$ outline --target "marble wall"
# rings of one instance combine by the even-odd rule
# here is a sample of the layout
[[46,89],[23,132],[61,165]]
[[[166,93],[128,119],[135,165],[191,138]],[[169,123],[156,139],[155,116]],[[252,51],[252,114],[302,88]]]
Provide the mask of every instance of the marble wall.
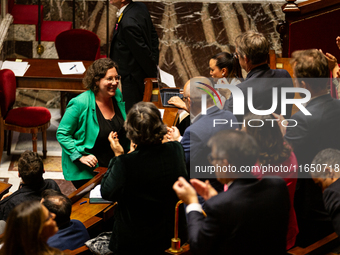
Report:
[[[144,1],[148,8],[160,40],[160,68],[174,75],[178,87],[183,87],[184,83],[191,77],[199,75],[209,76],[208,62],[211,56],[222,51],[234,51],[233,41],[241,33],[250,29],[256,30],[265,34],[278,55],[282,52],[276,27],[278,20],[285,18],[281,10],[284,1],[263,1],[259,2],[253,1],[215,1],[165,1]],[[107,1],[94,1],[78,0],[74,2],[76,6],[75,18],[76,27],[90,30],[96,33],[101,40],[101,48],[102,54],[106,54],[107,50],[106,35]],[[50,0],[41,0],[44,7],[44,20],[72,21],[72,1]],[[19,56],[38,57],[34,52],[36,45],[34,41],[15,42],[15,51]],[[117,9],[109,4],[109,24],[110,38],[112,37],[114,25],[116,21],[116,13]],[[36,4],[38,0],[16,0],[16,4]],[[47,48],[49,52],[53,52],[53,43],[49,43]],[[56,56],[55,52],[50,54],[52,58]],[[30,46],[33,50],[29,51]]]

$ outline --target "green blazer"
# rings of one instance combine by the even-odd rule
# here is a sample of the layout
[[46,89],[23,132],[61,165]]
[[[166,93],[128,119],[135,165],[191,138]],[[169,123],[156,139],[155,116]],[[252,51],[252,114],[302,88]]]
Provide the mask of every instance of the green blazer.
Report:
[[[78,159],[84,155],[90,154],[85,150],[92,149],[99,133],[99,126],[96,113],[95,95],[90,89],[71,100],[68,105],[65,113],[59,125],[57,132],[57,138],[62,148],[62,167],[65,180],[77,180],[90,179],[95,175],[93,171],[98,165],[93,168],[87,166],[81,163]],[[115,95],[116,101],[124,119],[126,119],[125,104],[122,100],[122,94],[118,88]]]

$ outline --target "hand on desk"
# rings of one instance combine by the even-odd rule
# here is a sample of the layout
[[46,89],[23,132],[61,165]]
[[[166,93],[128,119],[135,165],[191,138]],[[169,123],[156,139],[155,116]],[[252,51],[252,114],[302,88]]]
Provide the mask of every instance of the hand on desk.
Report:
[[97,158],[93,155],[92,154],[84,156],[83,156],[80,158],[79,159],[80,162],[90,167],[95,167],[98,162]]
[[184,101],[181,98],[177,96],[175,96],[171,97],[168,101],[168,103],[173,105],[179,108],[186,110],[188,112],[189,112]]
[[110,146],[114,153],[116,157],[120,155],[124,154],[124,150],[120,143],[119,142],[118,136],[117,132],[110,131],[112,132],[109,135],[108,139],[110,143]]

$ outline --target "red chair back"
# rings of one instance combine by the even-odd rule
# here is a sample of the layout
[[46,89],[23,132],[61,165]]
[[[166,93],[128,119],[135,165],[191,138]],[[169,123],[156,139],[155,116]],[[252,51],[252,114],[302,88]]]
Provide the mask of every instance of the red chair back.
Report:
[[60,33],[56,38],[55,42],[55,46],[60,59],[67,60],[86,60],[93,61],[100,58],[100,40],[96,34],[90,31],[82,29],[72,29]]
[[0,70],[0,98],[1,114],[5,120],[8,111],[11,109],[14,104],[16,97],[16,79],[14,74],[12,70],[7,69],[3,69],[5,70]]

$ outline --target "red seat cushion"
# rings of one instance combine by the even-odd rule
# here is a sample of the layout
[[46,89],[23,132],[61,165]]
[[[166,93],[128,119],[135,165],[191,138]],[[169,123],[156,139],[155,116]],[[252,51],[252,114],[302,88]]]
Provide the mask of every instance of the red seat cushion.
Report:
[[49,122],[51,118],[51,114],[50,114],[49,110],[43,107],[18,107],[20,108],[16,108],[9,111],[5,120],[6,125],[7,124],[14,125],[24,127],[33,127],[42,125]]

